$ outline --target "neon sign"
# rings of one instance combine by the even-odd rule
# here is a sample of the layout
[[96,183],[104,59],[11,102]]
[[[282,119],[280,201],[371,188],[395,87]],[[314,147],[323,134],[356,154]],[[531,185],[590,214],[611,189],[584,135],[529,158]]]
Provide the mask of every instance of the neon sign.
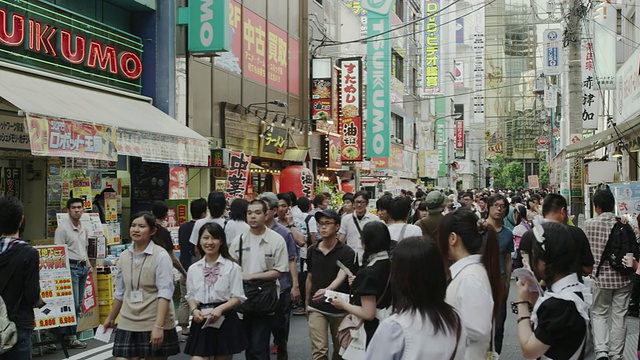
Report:
[[71,76],[133,92],[139,92],[142,69],[141,53],[142,49],[140,39],[132,35],[109,28],[101,23],[74,15],[54,6],[42,2],[32,3],[26,1],[15,3],[5,0],[0,0],[0,58],[12,62],[67,76]]

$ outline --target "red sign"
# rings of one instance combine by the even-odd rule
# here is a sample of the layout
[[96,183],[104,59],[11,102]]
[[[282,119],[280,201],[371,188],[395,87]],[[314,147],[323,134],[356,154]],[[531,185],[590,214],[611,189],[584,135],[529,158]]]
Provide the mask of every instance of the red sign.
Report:
[[288,88],[290,93],[297,95],[300,93],[299,88],[299,42],[290,37],[289,38],[289,84]]
[[243,10],[243,52],[242,71],[245,77],[263,84],[266,82],[267,46],[266,20],[257,15],[245,7]]
[[538,139],[538,145],[545,145],[549,142],[548,141],[547,137],[543,136],[540,136]]
[[244,198],[247,190],[247,186],[250,180],[249,179],[250,167],[252,156],[245,155],[244,152],[238,151],[231,151],[229,157],[226,186],[225,193],[226,198]]
[[280,174],[280,185],[279,192],[286,192],[293,191],[297,197],[304,196],[310,198],[313,193],[313,184],[314,182],[312,170],[299,165],[291,165],[282,170]]
[[268,75],[267,84],[271,87],[286,93],[287,91],[287,59],[288,55],[287,46],[287,33],[280,29],[269,23],[268,28],[268,48],[267,55]]
[[464,120],[455,120],[454,124],[455,142],[455,148],[458,149],[464,149]]
[[94,281],[93,274],[89,273],[87,276],[85,286],[85,293],[84,298],[82,302],[82,313],[86,313],[95,307],[97,302],[96,289],[95,283]]
[[341,157],[342,161],[362,161],[363,148],[362,143],[363,139],[362,135],[361,84],[361,61],[359,58],[351,60],[341,60],[340,65],[341,70],[340,75],[340,132],[342,136],[341,153]]
[[334,134],[337,133],[337,123],[330,124],[328,120],[332,120],[332,83],[331,78],[317,78],[312,80],[311,98],[312,96],[311,105],[311,117],[315,122],[317,131],[325,133],[330,133]]
[[241,21],[242,7],[239,3],[233,0],[229,0],[229,23],[228,32],[230,40],[230,51],[218,53],[214,59],[215,65],[228,71],[238,74],[242,73],[241,63],[242,53],[242,25]]
[[55,118],[45,118],[27,114],[27,120],[32,154],[43,156],[87,158],[113,161],[117,160],[116,137],[116,132],[113,127],[78,122]]
[[187,199],[187,169],[184,167],[179,167],[169,166],[169,199]]
[[378,169],[384,169],[388,168],[389,164],[388,158],[386,157],[382,157],[384,158],[371,158],[370,163],[371,170]]

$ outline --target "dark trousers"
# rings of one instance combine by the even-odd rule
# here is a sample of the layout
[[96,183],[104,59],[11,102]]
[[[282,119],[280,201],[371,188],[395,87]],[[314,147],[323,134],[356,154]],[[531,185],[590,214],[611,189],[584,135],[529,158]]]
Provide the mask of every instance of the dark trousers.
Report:
[[504,331],[504,325],[506,318],[507,312],[506,314],[507,306],[506,308],[507,299],[507,295],[505,295],[501,302],[496,319],[495,327],[494,346],[495,350],[499,355],[501,352],[503,343]]
[[284,290],[280,295],[273,320],[274,320],[273,325],[272,332],[274,339],[274,343],[277,347],[278,353],[277,359],[284,360],[288,359],[287,345],[289,336],[291,312],[292,306],[290,288]]
[[640,307],[640,275],[633,273],[631,276],[632,285],[632,289],[631,294],[629,306],[629,311],[633,313],[638,314]]
[[29,329],[22,329],[18,328],[17,331],[17,341],[15,345],[7,352],[1,355],[0,356],[0,360],[32,360],[32,343],[31,338],[33,330]]
[[307,271],[303,271],[305,263],[306,263],[306,259],[304,259],[300,258],[300,267],[298,273],[299,284],[300,298],[299,303],[303,305],[302,306],[304,309],[306,302],[306,293],[305,289],[306,283]]
[[273,322],[273,315],[266,315],[245,313],[243,316],[243,321],[245,328],[248,345],[245,354],[246,360],[270,360],[270,348],[269,344],[272,324]]

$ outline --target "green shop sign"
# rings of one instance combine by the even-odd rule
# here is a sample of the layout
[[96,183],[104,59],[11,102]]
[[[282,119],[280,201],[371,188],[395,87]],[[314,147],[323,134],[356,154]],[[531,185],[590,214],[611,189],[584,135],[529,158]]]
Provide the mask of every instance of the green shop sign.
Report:
[[388,31],[390,27],[389,15],[381,15],[374,12],[368,13],[367,34],[368,38],[381,34],[367,42],[367,61],[368,65],[367,74],[367,102],[366,153],[369,158],[390,157],[390,74],[391,48]]
[[229,37],[227,33],[229,26],[229,0],[189,0],[188,7],[178,8],[178,25],[187,25],[188,29],[188,49],[194,56],[203,55],[211,55],[217,52],[225,52],[229,51]]
[[140,38],[42,1],[20,1],[0,0],[0,60],[6,61],[56,74],[75,78],[131,92],[139,93],[141,88],[140,81],[142,70],[141,54],[142,46]]

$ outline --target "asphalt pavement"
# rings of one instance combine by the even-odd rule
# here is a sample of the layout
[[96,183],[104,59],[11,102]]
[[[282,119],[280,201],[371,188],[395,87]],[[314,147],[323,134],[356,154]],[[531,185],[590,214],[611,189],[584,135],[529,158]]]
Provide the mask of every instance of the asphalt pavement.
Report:
[[[306,318],[303,316],[292,316],[289,344],[289,359],[294,360],[304,360],[311,359],[311,351]],[[510,310],[505,324],[505,330],[503,350],[500,356],[501,360],[512,360],[523,359],[520,352],[517,336],[516,319],[517,316],[510,313]],[[104,360],[113,359],[111,353],[113,344],[107,344],[93,339],[87,340],[88,346],[86,349],[78,350],[69,350],[70,356],[69,360]],[[627,333],[627,339],[625,351],[625,360],[637,360],[636,350],[639,330],[639,322],[637,318],[628,318]],[[34,354],[34,360],[60,360],[65,358],[60,348],[58,351],[51,353],[48,352],[41,356]],[[515,299],[515,284],[512,283],[510,290],[510,296],[509,303]],[[187,355],[181,354],[169,358],[171,359],[190,359]],[[244,354],[237,354],[234,359],[244,359]],[[272,355],[271,359],[276,359],[276,355]],[[181,342],[181,346],[184,347],[185,342]]]

